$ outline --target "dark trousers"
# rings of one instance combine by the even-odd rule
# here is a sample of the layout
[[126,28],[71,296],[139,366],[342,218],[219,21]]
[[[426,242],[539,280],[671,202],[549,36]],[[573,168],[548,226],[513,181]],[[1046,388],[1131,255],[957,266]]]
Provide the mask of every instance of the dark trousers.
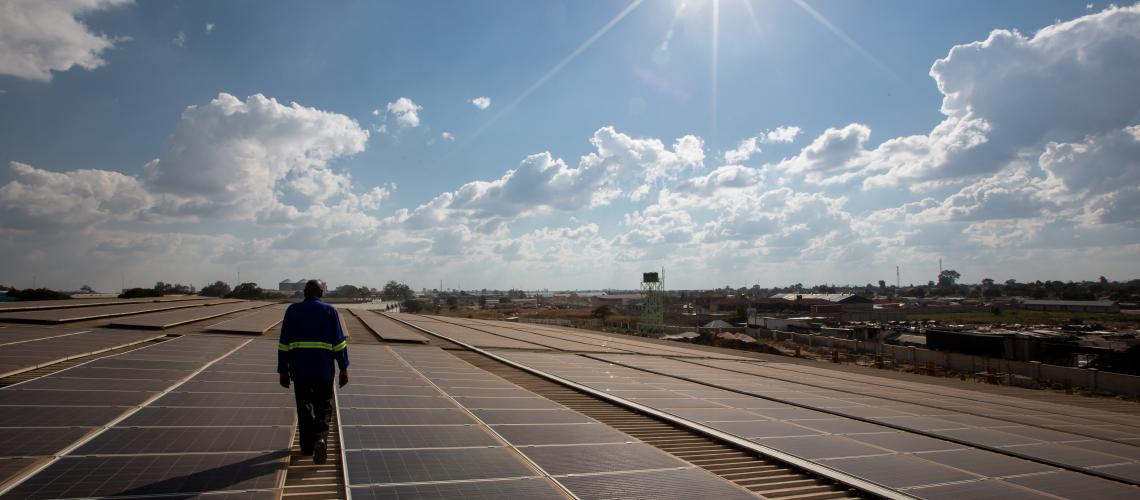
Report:
[[300,443],[303,452],[307,454],[312,452],[314,444],[318,439],[324,442],[327,438],[332,409],[333,385],[333,380],[294,380],[295,395],[297,406]]

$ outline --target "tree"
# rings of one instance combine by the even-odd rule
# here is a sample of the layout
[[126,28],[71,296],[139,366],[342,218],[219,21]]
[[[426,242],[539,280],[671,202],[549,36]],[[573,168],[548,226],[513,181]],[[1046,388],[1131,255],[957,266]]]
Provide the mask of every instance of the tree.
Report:
[[56,300],[69,299],[70,295],[45,288],[17,290],[13,288],[8,291],[6,295],[21,301]]
[[88,293],[95,293],[95,291],[91,286],[87,285],[83,285],[80,289],[81,292]]
[[385,285],[381,291],[381,297],[385,300],[409,300],[413,298],[415,294],[408,285],[392,280],[385,284]]
[[982,285],[988,288],[993,286],[996,282],[992,279],[990,278],[986,278],[982,280]]
[[212,297],[223,297],[231,292],[231,287],[226,283],[220,280],[202,288],[199,293],[201,296]]
[[141,288],[131,288],[123,291],[117,298],[132,298],[155,297],[159,297],[163,296],[163,292],[155,289]]
[[423,309],[423,305],[420,301],[410,300],[404,300],[401,305],[401,311],[409,313],[420,313]]
[[446,299],[446,303],[449,309],[454,310],[458,309],[458,301],[456,297],[453,296]]
[[957,280],[962,276],[955,270],[948,269],[940,272],[938,276],[938,287],[950,287],[956,284]]
[[596,318],[602,319],[604,321],[606,317],[613,314],[613,312],[609,305],[600,305],[592,311],[591,315]]
[[225,295],[225,298],[232,298],[248,300],[253,300],[263,298],[263,291],[256,283],[250,282],[240,284],[236,287],[229,294]]
[[886,284],[885,280],[879,280],[878,283],[878,287],[880,291],[885,291],[886,289]]

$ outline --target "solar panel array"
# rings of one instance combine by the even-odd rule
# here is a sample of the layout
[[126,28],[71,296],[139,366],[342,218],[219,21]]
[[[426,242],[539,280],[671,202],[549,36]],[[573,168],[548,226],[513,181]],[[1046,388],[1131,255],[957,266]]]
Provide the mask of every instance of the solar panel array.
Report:
[[195,307],[211,304],[232,302],[227,300],[213,300],[207,302],[197,301],[151,302],[107,305],[101,306],[9,312],[0,313],[0,321],[41,323],[50,324],[57,324],[87,320],[124,316],[144,313]]
[[113,320],[109,325],[124,327],[162,329],[213,318],[236,312],[267,306],[269,302],[238,301],[215,304],[208,304],[201,307],[130,316],[122,319]]
[[[843,374],[840,380],[833,371],[807,366],[779,363],[763,363],[763,367],[771,370],[759,374],[775,378],[790,378],[818,386],[883,397],[904,402],[911,402],[946,409],[953,409],[985,417],[1037,426],[1130,444],[1140,445],[1140,419],[1132,415],[1126,415],[1085,407],[1030,400],[1008,396],[857,374]],[[751,364],[742,365],[727,363],[721,366],[727,369],[756,366]],[[709,362],[709,366],[719,366]]]
[[403,325],[384,316],[368,310],[352,308],[348,310],[360,320],[370,331],[383,340],[388,341],[424,343],[428,343],[429,339],[423,335]]
[[207,326],[204,330],[209,331],[261,335],[283,321],[285,306],[275,306],[265,308],[228,320]]
[[89,330],[71,329],[63,329],[39,326],[26,326],[0,325],[0,346],[5,346],[54,337],[58,337],[87,332]]
[[[700,377],[702,384],[647,372],[597,359],[557,353],[498,351],[498,355],[610,394],[830,467],[919,497],[930,498],[960,498],[961,492],[946,483],[969,484],[969,491],[981,496],[994,496],[1016,490],[1020,497],[1081,491],[1095,492],[1097,498],[1135,498],[1138,491],[1134,486],[1015,457],[803,407],[804,403],[825,405],[824,395],[792,395],[796,387],[772,386],[761,388],[754,383],[749,388],[768,397],[757,397],[708,385],[736,384],[743,376],[670,359],[632,355],[600,355],[610,361],[670,370],[671,375]],[[908,409],[903,404],[879,406],[861,405],[868,411],[882,411],[885,416]],[[857,407],[869,399],[859,395],[845,402],[846,406]],[[773,400],[776,395],[794,398],[797,405]],[[842,407],[826,405],[828,410]]]
[[[540,487],[548,476],[580,498],[614,498],[615,492],[630,493],[627,484],[641,482],[638,494],[645,498],[693,498],[695,493],[704,498],[755,498],[750,493],[621,432],[473,366],[438,348],[392,346],[382,351],[368,351],[369,366],[385,366],[383,381],[402,384],[348,387],[340,397],[346,459],[353,496],[369,498],[409,498],[424,494],[455,498],[563,498],[562,493],[551,483]],[[422,419],[433,424],[377,426],[352,425],[362,401],[371,401],[360,393],[382,393],[398,406],[415,405]],[[678,488],[669,481],[654,481],[661,473],[682,479],[687,488]],[[359,486],[362,481],[383,481],[366,488]],[[408,377],[408,366],[423,377]],[[391,408],[372,412],[394,412]]]
[[150,370],[153,376],[126,381],[167,380],[172,384],[192,374],[189,380],[169,388],[153,401],[88,440],[14,488],[9,494],[21,498],[80,498],[116,496],[190,495],[224,492],[228,496],[276,498],[282,482],[295,418],[291,393],[273,384],[277,375],[270,370],[277,356],[272,342],[257,342],[226,337],[188,336],[162,344],[171,348],[160,352],[149,348],[127,360],[138,368],[108,367],[114,369]]
[[74,299],[6,302],[0,303],[0,312],[6,312],[85,307],[103,305],[141,303],[191,301],[208,300],[204,297],[182,296],[173,296],[171,297],[153,297],[129,299],[108,298],[104,299]]
[[[981,448],[992,449],[1077,470],[1093,470],[1133,484],[1140,484],[1140,448],[1135,441],[1112,440],[1071,433],[1013,421],[995,419],[1018,412],[994,408],[998,412],[987,417],[988,413],[959,408],[963,401],[933,406],[926,403],[922,394],[906,397],[900,388],[887,395],[856,389],[849,383],[841,384],[827,378],[797,373],[794,379],[782,380],[763,375],[772,373],[787,374],[752,363],[731,363],[751,373],[746,374],[675,360],[635,356],[627,359],[610,360],[713,383],[719,386],[761,395],[771,399],[854,419],[858,422],[880,428],[884,425]],[[1133,430],[1132,437],[1140,437],[1140,430],[1134,426],[1121,426]],[[822,383],[845,389],[821,388]],[[1031,416],[1045,418],[1049,416],[1039,413]]]
[[388,348],[379,346],[352,346],[353,376],[350,385],[338,390],[337,400],[348,487],[353,498],[411,498],[433,494],[448,494],[450,498],[502,495],[494,498],[562,498],[555,486],[533,469],[512,450],[499,441],[471,416],[438,391],[429,381],[412,370]]
[[[449,323],[460,324],[474,328],[489,329],[495,333],[503,335],[510,335],[514,338],[544,345],[560,350],[586,352],[628,352],[663,356],[704,357],[746,360],[751,358],[679,346],[661,345],[627,336],[618,337],[565,327],[534,324],[483,320],[436,317],[438,321]],[[549,345],[555,342],[559,344]]]
[[58,336],[28,340],[19,343],[0,345],[0,377],[4,377],[74,358],[124,347],[161,337],[153,333],[148,333],[114,330],[93,330],[70,334],[62,333]]
[[182,337],[122,354],[92,361],[49,375],[0,389],[0,476],[0,484],[10,479],[26,467],[57,454],[84,437],[98,431],[104,426],[191,374],[206,362],[197,360],[183,361],[186,352],[212,353],[216,357],[236,346],[236,342]]
[[407,314],[391,314],[392,317],[471,345],[484,348],[548,350],[549,348],[533,343],[504,337],[468,328],[464,326],[448,323],[425,317]]

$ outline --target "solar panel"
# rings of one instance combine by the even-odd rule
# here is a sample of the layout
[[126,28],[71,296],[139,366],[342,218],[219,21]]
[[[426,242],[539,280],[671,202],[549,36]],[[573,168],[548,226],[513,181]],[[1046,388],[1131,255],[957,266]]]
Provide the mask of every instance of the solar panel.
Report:
[[564,499],[565,495],[553,484],[548,480],[540,478],[523,478],[502,480],[387,486],[367,486],[349,488],[353,499],[392,500],[418,499],[423,500],[519,500]]
[[284,307],[272,307],[263,309],[229,320],[210,325],[205,328],[206,331],[215,331],[261,335],[281,322],[284,316]]
[[133,406],[145,401],[153,393],[138,391],[81,391],[18,389],[14,388],[0,391],[0,406]]
[[958,483],[908,490],[908,493],[927,500],[958,500],[980,498],[1005,499],[1009,500],[1026,499],[1038,499],[1042,500],[1058,498],[1049,496],[999,480],[985,480],[972,482]]
[[757,499],[755,495],[701,469],[690,468],[681,470],[651,471],[566,477],[562,477],[558,480],[579,497],[585,499],[663,500],[716,499],[732,500],[737,499]]
[[352,384],[338,390],[338,394],[345,395],[362,395],[385,396],[434,396],[439,394],[437,390],[429,386],[380,385],[360,385],[354,380]]
[[178,408],[144,407],[123,421],[120,425],[124,427],[163,427],[208,426],[224,427],[239,426],[292,426],[297,412],[291,408],[227,408],[221,411],[215,408]]
[[119,326],[137,328],[149,328],[162,329],[217,317],[235,312],[261,307],[270,304],[266,302],[248,302],[243,301],[201,306],[189,309],[168,311],[132,316],[126,318],[113,320],[110,324],[114,326]]
[[8,312],[0,313],[0,321],[12,321],[54,324],[135,314],[201,306],[200,302],[174,302],[172,303],[136,303],[61,309],[36,310],[17,312]]
[[449,387],[445,389],[448,394],[455,397],[533,397],[535,394],[520,388],[504,387],[482,388],[460,387]]
[[179,386],[179,392],[219,392],[246,393],[281,394],[289,390],[281,387],[278,382],[258,381],[248,381],[244,382],[230,381],[206,381],[194,379],[186,382]]
[[338,406],[345,408],[451,408],[455,405],[446,398],[435,396],[381,396],[359,395],[343,395],[338,398]]
[[0,409],[0,427],[15,427],[24,428],[47,427],[89,427],[102,425],[125,412],[128,408],[124,406],[83,407],[69,406],[6,406]]
[[408,342],[427,343],[430,341],[426,336],[384,316],[370,311],[355,309],[350,309],[351,313],[361,320],[365,326],[383,340]]
[[179,407],[295,407],[295,401],[290,393],[276,394],[209,393],[173,392],[161,397],[151,405],[156,406]]
[[29,457],[51,455],[66,447],[94,430],[93,428],[53,428],[42,427],[38,428],[0,428],[0,456],[7,457]]
[[535,476],[536,472],[529,467],[510,449],[499,447],[495,448],[464,448],[442,449],[345,451],[347,475],[350,485],[355,485],[504,478]]
[[502,424],[542,424],[591,423],[593,420],[575,411],[566,409],[546,410],[524,410],[478,409],[472,411],[479,419],[491,425]]
[[347,408],[340,406],[340,417],[342,426],[355,425],[441,425],[475,423],[464,411],[457,409],[393,409],[389,408],[359,409]]
[[125,358],[102,358],[86,364],[87,367],[110,368],[118,368],[156,370],[181,370],[189,372],[202,367],[205,363],[198,361],[152,360]]
[[72,456],[122,454],[223,452],[225,453],[280,450],[288,444],[293,434],[291,426],[268,427],[169,427],[139,428],[117,427],[109,429],[71,453]]
[[1056,469],[1054,467],[974,449],[958,449],[958,450],[916,454],[915,456],[934,462],[977,474],[998,477],[1045,472]]
[[273,489],[277,487],[285,468],[286,450],[267,453],[203,454],[83,457],[64,457],[19,485],[8,493],[15,498],[61,498],[184,494],[223,490]]
[[4,484],[10,479],[21,473],[23,470],[40,460],[37,458],[0,458],[0,484]]
[[860,457],[826,460],[825,465],[894,488],[978,479],[980,476],[908,455],[886,455],[871,457]]
[[4,346],[19,345],[15,343],[26,343],[30,341],[52,337],[67,336],[85,333],[86,330],[66,329],[39,327],[27,327],[9,326],[0,329],[0,346]]
[[690,465],[649,445],[640,443],[529,447],[520,450],[528,457],[549,473],[554,475],[625,471],[668,468],[689,466]]
[[150,391],[159,391],[169,386],[171,382],[166,380],[144,379],[114,379],[92,378],[62,377],[43,377],[21,383],[17,387],[21,389],[83,390]]
[[544,398],[536,397],[515,397],[511,398],[493,397],[455,397],[456,402],[467,408],[474,409],[552,409],[562,408],[559,404]]
[[955,450],[964,449],[964,446],[952,442],[904,432],[887,432],[883,433],[876,433],[847,436],[856,441],[902,453],[929,451]]
[[1008,478],[1002,480],[1065,498],[1095,498],[1099,500],[1118,500],[1135,499],[1137,494],[1136,487],[1068,471],[1053,472],[1054,473]]
[[42,339],[24,343],[5,346],[0,354],[0,377],[7,376],[73,358],[144,342],[159,337],[153,334],[138,333],[104,332],[100,331],[67,336]]
[[501,444],[481,427],[476,425],[417,425],[415,426],[342,426],[342,440],[344,449],[415,448],[497,446]]
[[105,368],[83,365],[58,373],[59,375],[71,378],[91,378],[126,379],[176,381],[184,378],[192,372],[191,370],[163,370],[120,368]]
[[596,423],[588,424],[566,424],[502,425],[493,426],[494,430],[510,443],[517,446],[621,443],[636,441],[631,436],[605,425]]

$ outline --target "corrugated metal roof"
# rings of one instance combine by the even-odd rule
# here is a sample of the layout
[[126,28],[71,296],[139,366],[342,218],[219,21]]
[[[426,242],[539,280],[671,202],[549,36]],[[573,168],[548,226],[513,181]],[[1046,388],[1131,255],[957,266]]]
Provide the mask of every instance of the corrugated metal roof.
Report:
[[824,300],[837,303],[850,298],[856,297],[861,298],[853,294],[837,294],[801,293],[784,293],[774,295],[771,297],[794,301],[798,298],[803,299],[813,299]]
[[1117,303],[1116,302],[1109,300],[1086,301],[1076,300],[1034,300],[1031,299],[1023,301],[1025,305],[1058,306],[1082,306],[1105,307],[1110,307]]

